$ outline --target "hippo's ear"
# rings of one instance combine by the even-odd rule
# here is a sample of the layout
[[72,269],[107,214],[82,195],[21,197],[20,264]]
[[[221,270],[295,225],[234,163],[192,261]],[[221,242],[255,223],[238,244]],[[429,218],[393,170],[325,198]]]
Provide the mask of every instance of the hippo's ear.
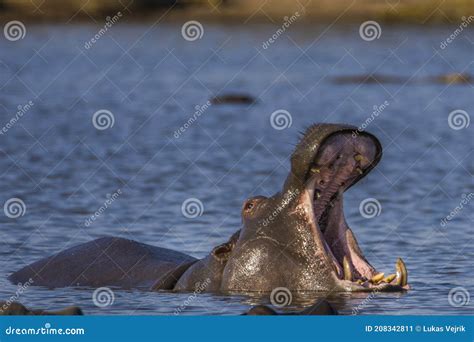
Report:
[[233,234],[229,240],[227,242],[217,246],[211,251],[211,255],[219,261],[222,262],[227,262],[227,261],[231,254],[235,245],[237,242],[240,235],[240,230],[237,231],[237,232]]
[[225,243],[217,246],[213,249],[211,253],[218,261],[222,262],[226,262],[231,254],[232,253],[233,245],[228,242]]

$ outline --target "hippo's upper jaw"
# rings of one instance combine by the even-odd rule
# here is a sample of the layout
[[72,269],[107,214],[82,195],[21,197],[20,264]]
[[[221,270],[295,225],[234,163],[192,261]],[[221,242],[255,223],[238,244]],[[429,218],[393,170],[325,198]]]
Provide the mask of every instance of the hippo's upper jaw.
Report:
[[397,290],[408,289],[407,280],[407,272],[403,261],[399,258],[396,263],[396,273],[387,276],[377,271],[365,258],[352,231],[347,225],[344,217],[342,196],[344,191],[368,173],[381,158],[381,148],[379,143],[372,135],[342,130],[327,137],[320,148],[314,161],[308,168],[303,194],[300,198],[299,206],[305,211],[315,243],[323,253],[320,253],[328,264],[332,266],[332,272],[337,289],[348,291]]
[[398,290],[407,289],[407,271],[401,258],[397,261],[395,274],[387,276],[378,272],[365,258],[352,231],[348,227],[343,214],[343,192],[367,174],[379,161],[382,153],[381,145],[374,136],[365,132],[358,132],[355,127],[344,125],[329,125],[323,124],[310,127],[305,134],[293,153],[291,162],[292,166],[290,173],[281,192],[269,198],[259,196],[246,201],[242,209],[243,227],[238,240],[224,270],[222,282],[222,290],[253,291],[271,291],[274,287],[282,286],[295,290],[349,291]]

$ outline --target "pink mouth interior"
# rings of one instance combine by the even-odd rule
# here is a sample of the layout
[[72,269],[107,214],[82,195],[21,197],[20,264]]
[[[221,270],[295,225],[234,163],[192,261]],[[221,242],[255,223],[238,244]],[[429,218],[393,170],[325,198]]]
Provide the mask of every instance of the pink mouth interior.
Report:
[[364,281],[371,278],[376,272],[363,255],[352,232],[344,219],[342,197],[343,191],[356,181],[373,163],[377,154],[377,148],[370,136],[353,136],[349,133],[339,133],[328,138],[324,143],[316,159],[309,172],[309,181],[314,185],[313,208],[316,223],[322,234],[324,246],[339,278],[343,278],[343,260],[345,256],[352,273],[352,281],[360,280]]

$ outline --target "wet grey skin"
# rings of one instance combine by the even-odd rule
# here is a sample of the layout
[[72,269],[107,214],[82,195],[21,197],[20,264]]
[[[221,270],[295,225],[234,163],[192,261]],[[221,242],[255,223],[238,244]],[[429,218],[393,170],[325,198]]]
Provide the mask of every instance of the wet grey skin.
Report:
[[257,196],[246,200],[242,207],[242,226],[228,241],[214,248],[205,258],[198,260],[182,253],[121,238],[102,238],[71,248],[27,266],[11,275],[9,279],[15,283],[33,280],[33,284],[47,287],[84,286],[94,287],[109,286],[163,290],[232,293],[269,292],[278,287],[284,287],[291,291],[402,291],[408,289],[406,266],[400,258],[396,262],[394,274],[386,275],[377,271],[365,258],[353,232],[346,223],[343,212],[343,193],[355,184],[374,168],[382,156],[382,148],[376,137],[366,132],[359,132],[356,127],[337,124],[316,124],[307,129],[291,156],[291,170],[280,192],[270,197]]
[[30,309],[26,308],[23,304],[16,302],[7,303],[9,302],[0,301],[0,316],[19,315],[66,315],[70,316],[71,315],[83,315],[82,310],[78,307],[68,307],[64,309],[56,311],[49,311]]
[[245,313],[241,315],[326,315],[338,315],[338,311],[328,302],[324,300],[317,300],[314,304],[300,311],[294,312],[282,312],[280,313],[269,307],[264,305],[260,305],[254,306]]

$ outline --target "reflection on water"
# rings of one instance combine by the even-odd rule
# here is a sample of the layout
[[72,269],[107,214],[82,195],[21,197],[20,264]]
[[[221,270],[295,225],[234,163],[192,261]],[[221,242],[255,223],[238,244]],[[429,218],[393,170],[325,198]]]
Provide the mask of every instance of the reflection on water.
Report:
[[[441,41],[450,33],[448,28],[385,27],[381,38],[371,42],[360,40],[357,27],[334,27],[322,34],[324,28],[293,28],[264,51],[260,46],[275,30],[270,26],[221,26],[206,23],[204,38],[191,43],[182,39],[179,24],[164,23],[154,26],[134,24],[117,25],[88,51],[82,47],[95,33],[95,27],[83,25],[55,26],[31,26],[25,39],[14,43],[0,40],[0,122],[3,127],[14,116],[18,105],[33,104],[0,138],[1,201],[20,197],[26,205],[25,215],[15,219],[0,215],[1,257],[0,298],[7,299],[17,291],[5,278],[13,271],[37,259],[103,235],[117,235],[203,257],[214,246],[228,239],[240,226],[240,205],[247,196],[270,195],[280,189],[289,167],[288,157],[301,130],[313,122],[345,122],[359,126],[371,116],[374,106],[389,103],[366,128],[381,139],[385,155],[379,167],[345,195],[345,214],[368,259],[379,269],[394,270],[396,257],[405,259],[413,289],[407,293],[353,294],[335,294],[327,297],[343,314],[392,314],[472,314],[472,303],[458,307],[448,303],[448,291],[459,285],[473,293],[472,202],[444,226],[439,223],[460,203],[462,195],[472,192],[473,155],[472,126],[458,130],[448,127],[448,114],[457,108],[473,115],[472,85],[420,84],[335,84],[330,77],[371,73],[424,77],[454,72],[474,73],[472,59],[474,31],[466,29],[450,47],[436,52]],[[269,302],[269,295],[201,295],[114,290],[114,304],[100,309],[92,303],[92,289],[50,289],[30,287],[19,299],[28,306],[47,309],[79,304],[88,314],[174,314],[176,309],[185,305],[180,314],[240,314],[253,304]],[[174,134],[201,107],[217,94],[229,92],[245,93],[258,97],[257,103],[209,105],[177,138]],[[383,208],[380,215],[368,220],[359,214],[359,203],[366,198],[376,198]],[[203,215],[193,218],[183,217],[180,205],[188,198],[198,198],[203,204]],[[326,295],[319,293],[295,293],[287,310],[307,306]],[[268,122],[272,112],[282,109],[291,113],[292,125],[279,131]],[[114,121],[107,129],[97,129],[92,122],[93,114],[102,109],[112,112]],[[122,193],[89,225],[84,224],[119,188]]]

